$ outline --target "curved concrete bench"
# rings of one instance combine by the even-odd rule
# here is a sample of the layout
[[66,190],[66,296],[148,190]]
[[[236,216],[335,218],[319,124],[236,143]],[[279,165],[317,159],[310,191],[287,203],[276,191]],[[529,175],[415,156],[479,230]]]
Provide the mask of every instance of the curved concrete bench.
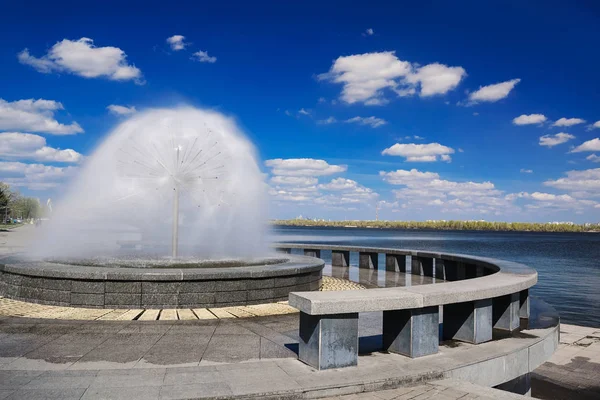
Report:
[[[437,353],[440,339],[440,310],[443,306],[442,337],[476,344],[491,341],[493,328],[512,332],[520,327],[520,318],[529,318],[529,288],[537,283],[537,272],[522,264],[496,259],[455,254],[384,248],[278,243],[277,247],[282,251],[289,252],[291,248],[304,249],[305,254],[320,257],[321,250],[332,250],[332,266],[348,266],[350,252],[359,252],[359,268],[378,268],[378,254],[385,254],[385,269],[435,277],[446,282],[427,285],[337,292],[291,292],[288,304],[300,310],[300,339],[299,356],[300,360],[318,369],[336,368],[357,365],[358,359],[358,313],[379,311],[383,312],[383,343],[386,350],[414,358]],[[410,260],[407,266],[407,256]]]

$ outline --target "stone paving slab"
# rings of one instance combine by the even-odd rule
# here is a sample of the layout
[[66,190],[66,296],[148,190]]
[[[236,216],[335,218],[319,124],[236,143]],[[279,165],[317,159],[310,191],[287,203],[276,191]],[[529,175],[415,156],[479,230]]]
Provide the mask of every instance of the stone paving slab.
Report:
[[560,344],[558,349],[550,359],[532,373],[532,395],[538,398],[564,400],[570,399],[593,400],[600,399],[600,328],[583,327],[565,324],[561,324],[560,334]]

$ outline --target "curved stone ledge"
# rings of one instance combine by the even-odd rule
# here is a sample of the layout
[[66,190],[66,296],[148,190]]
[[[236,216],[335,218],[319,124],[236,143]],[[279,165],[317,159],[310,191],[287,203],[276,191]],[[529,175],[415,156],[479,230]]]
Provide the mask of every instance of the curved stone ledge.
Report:
[[25,262],[14,259],[5,259],[0,267],[0,296],[41,304],[101,308],[206,308],[256,304],[286,300],[291,291],[310,291],[319,289],[324,264],[321,260],[303,256],[291,255],[285,257],[287,261],[277,264],[245,267],[168,269],[164,268],[118,268],[79,266],[44,262]]

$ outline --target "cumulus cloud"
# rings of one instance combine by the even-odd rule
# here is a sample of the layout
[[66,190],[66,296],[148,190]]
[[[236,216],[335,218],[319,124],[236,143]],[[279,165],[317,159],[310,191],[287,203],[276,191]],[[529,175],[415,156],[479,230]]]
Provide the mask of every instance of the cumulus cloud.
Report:
[[20,162],[8,162],[0,161],[0,179],[4,182],[15,187],[24,187],[31,190],[44,190],[56,187],[62,183],[68,178],[72,176],[77,169],[76,167],[58,167],[39,164],[28,164]]
[[403,187],[393,191],[397,199],[403,201],[403,205],[414,208],[423,205],[434,206],[445,212],[460,212],[491,213],[511,206],[510,201],[500,196],[502,192],[496,189],[492,182],[458,182],[441,179],[439,174],[431,172],[423,172],[412,168],[412,170],[400,170],[387,172],[383,171],[379,173],[383,180],[391,184]]
[[199,62],[204,63],[215,63],[217,60],[217,58],[213,56],[209,56],[208,52],[200,50],[192,54],[192,59]]
[[502,99],[507,97],[514,88],[521,80],[519,79],[512,79],[512,80],[480,87],[479,89],[469,94],[469,100],[474,103],[479,102],[495,102]]
[[592,124],[588,125],[587,130],[600,129],[600,120]]
[[63,105],[59,102],[41,99],[35,100],[33,99],[21,100],[10,102],[0,99],[0,130],[12,130],[19,131],[38,132],[59,135],[69,135],[83,132],[81,126],[76,122],[66,125],[58,122],[53,116],[56,111],[64,109]]
[[397,143],[392,146],[383,150],[382,155],[398,156],[405,157],[406,161],[411,162],[433,162],[439,160],[449,162],[451,161],[451,156],[449,155],[455,152],[452,148],[437,143],[421,144],[416,144],[412,143],[408,144],[403,144]]
[[367,105],[380,105],[388,102],[384,95],[385,90],[393,91],[398,96],[409,96],[417,93],[423,97],[444,94],[457,87],[460,82],[466,75],[466,71],[461,67],[451,67],[438,63],[422,66],[398,59],[393,51],[367,53],[340,57],[334,61],[328,72],[318,75],[318,79],[343,84],[342,92],[340,96],[341,100],[349,104],[360,103]]
[[584,192],[591,191],[596,192],[600,190],[600,168],[595,169],[579,170],[573,170],[566,172],[566,177],[561,178],[554,180],[548,180],[544,182],[544,185],[567,191],[580,191]]
[[575,138],[575,136],[567,133],[562,132],[554,135],[544,135],[539,138],[539,145],[541,146],[552,147],[561,144],[565,143],[570,140]]
[[21,63],[32,67],[42,73],[65,72],[87,78],[96,78],[103,77],[117,81],[133,80],[139,84],[143,83],[141,70],[127,63],[127,57],[124,51],[116,47],[95,47],[92,39],[82,38],[74,41],[66,39],[56,43],[45,55],[39,58],[32,56],[26,48],[18,54],[18,59]]
[[46,145],[46,139],[40,135],[16,132],[5,132],[0,134],[0,157],[4,159],[25,159],[46,162],[61,162],[74,163],[79,162],[82,158],[81,154],[71,149],[60,150]]
[[578,199],[573,196],[566,194],[556,194],[541,192],[528,193],[526,192],[520,192],[507,195],[506,198],[510,200],[521,199],[527,199],[535,201],[524,206],[528,209],[551,208],[551,209],[568,210],[570,209],[581,210],[586,207],[597,205],[597,202],[592,200],[584,200]]
[[315,204],[335,205],[370,202],[378,197],[378,194],[371,189],[363,186],[354,180],[342,178],[331,179],[330,183],[318,185],[318,188],[325,191],[334,192],[336,194],[325,194],[315,199]]
[[333,165],[329,164],[324,160],[307,158],[291,159],[278,159],[265,160],[265,166],[272,168],[272,175],[289,176],[321,176],[330,175],[347,171],[347,166],[343,165]]
[[166,39],[166,41],[170,46],[173,51],[178,51],[182,50],[186,47],[187,43],[184,42],[185,36],[179,35],[174,35]]
[[533,173],[533,170],[529,169],[522,169],[524,168],[520,169],[521,174],[522,173],[526,173],[529,174]]
[[372,116],[368,117],[361,117],[358,116],[345,120],[346,123],[357,123],[357,124],[369,126],[373,128],[376,128],[386,124],[388,122],[383,119],[376,117]]
[[586,160],[588,160],[594,162],[600,162],[600,156],[595,155],[597,154],[592,154],[588,156],[587,155]]
[[368,30],[367,28],[363,34],[363,36],[372,36],[374,34],[374,30],[372,28],[368,28]]
[[302,108],[298,111],[298,115],[299,114],[307,116],[310,116],[310,112],[306,110],[303,108]]
[[600,151],[600,138],[594,138],[576,147],[571,151],[572,153],[581,152],[585,152]]
[[129,115],[136,113],[137,109],[133,106],[129,107],[120,105],[111,105],[107,106],[107,111],[108,109],[111,114],[122,116]]
[[524,114],[520,116],[513,119],[513,124],[516,125],[523,125],[540,124],[544,123],[547,119],[543,114],[534,114],[526,115]]
[[554,122],[553,126],[558,127],[566,127],[584,123],[586,122],[585,120],[578,118],[564,118],[564,117]]
[[273,176],[270,180],[271,183],[277,185],[286,185],[307,186],[314,185],[318,183],[318,179],[313,177],[295,176]]

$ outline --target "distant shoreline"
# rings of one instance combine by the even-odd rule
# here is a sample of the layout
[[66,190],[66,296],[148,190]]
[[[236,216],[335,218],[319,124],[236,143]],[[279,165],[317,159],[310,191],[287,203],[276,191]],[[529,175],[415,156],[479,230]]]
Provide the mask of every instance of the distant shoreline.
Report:
[[477,231],[506,232],[561,232],[584,233],[600,233],[600,224],[543,223],[503,222],[473,221],[357,221],[317,221],[305,219],[294,219],[292,220],[272,220],[270,224],[278,226],[319,227],[352,228],[389,229],[422,230],[432,230],[447,231],[454,230]]

